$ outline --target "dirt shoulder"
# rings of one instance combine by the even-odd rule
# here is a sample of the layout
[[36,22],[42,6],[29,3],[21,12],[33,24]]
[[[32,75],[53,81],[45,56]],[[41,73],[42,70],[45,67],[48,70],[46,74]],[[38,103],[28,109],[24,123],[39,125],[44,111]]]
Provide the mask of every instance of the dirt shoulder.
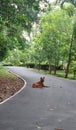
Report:
[[17,77],[13,78],[15,77],[11,77],[5,78],[2,76],[0,76],[0,102],[1,102],[13,95],[23,87],[24,83],[25,82],[21,79]]

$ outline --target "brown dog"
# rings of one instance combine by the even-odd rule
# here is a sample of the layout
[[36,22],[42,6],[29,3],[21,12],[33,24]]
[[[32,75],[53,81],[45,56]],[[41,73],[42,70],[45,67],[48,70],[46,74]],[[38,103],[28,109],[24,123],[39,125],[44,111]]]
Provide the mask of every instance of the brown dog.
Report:
[[45,77],[41,77],[40,79],[41,80],[37,82],[32,84],[32,85],[33,88],[37,88],[48,87],[44,85],[44,81]]

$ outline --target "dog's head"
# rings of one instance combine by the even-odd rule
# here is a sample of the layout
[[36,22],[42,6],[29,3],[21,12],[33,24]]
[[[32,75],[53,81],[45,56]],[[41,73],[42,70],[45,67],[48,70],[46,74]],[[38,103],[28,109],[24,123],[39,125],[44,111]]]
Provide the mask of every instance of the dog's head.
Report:
[[45,78],[46,77],[40,77],[40,82],[44,82]]

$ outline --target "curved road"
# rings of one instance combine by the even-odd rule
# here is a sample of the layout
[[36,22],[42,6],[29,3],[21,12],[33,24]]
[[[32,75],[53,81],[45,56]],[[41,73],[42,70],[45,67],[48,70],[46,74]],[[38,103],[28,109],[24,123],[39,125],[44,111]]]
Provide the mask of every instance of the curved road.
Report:
[[[19,93],[6,102],[2,104],[0,104],[0,130],[76,130],[76,81],[72,81],[65,79],[54,77],[55,76],[46,75],[32,71],[33,70],[22,67],[7,67],[9,70],[19,75],[26,80],[27,83],[25,88]],[[41,76],[45,76],[45,84],[49,86],[48,88],[37,88],[39,89],[33,88],[31,87],[33,82],[38,81],[40,77]]]

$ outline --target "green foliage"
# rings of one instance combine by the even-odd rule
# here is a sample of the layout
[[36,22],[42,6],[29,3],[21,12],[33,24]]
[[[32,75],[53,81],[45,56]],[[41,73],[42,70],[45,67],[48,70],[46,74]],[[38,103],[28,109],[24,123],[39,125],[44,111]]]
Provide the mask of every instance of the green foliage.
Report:
[[56,4],[60,4],[62,7],[64,3],[67,2],[73,4],[75,7],[76,5],[76,0],[56,0]]
[[32,19],[34,22],[35,18],[35,15],[36,17],[39,10],[39,0],[38,1],[34,0],[28,0],[30,1],[24,0],[10,0],[4,1],[6,0],[1,0],[0,3],[0,7],[1,11],[0,12],[2,19],[6,21],[8,23],[5,23],[9,26],[11,22],[14,24],[19,24],[19,23],[25,27],[26,26],[27,28],[29,24],[30,26]]
[[[72,15],[69,15],[66,10],[64,10],[60,8],[53,8],[55,9],[51,11],[47,13],[46,13],[42,16],[41,17],[39,25],[39,29],[40,31],[36,36],[34,39],[32,46],[32,50],[34,57],[34,59],[38,61],[39,62],[44,62],[44,61],[50,65],[53,64],[55,67],[55,74],[56,72],[56,67],[59,65],[60,61],[64,61],[68,62],[69,66],[71,61],[71,56],[74,56],[75,52],[75,47],[73,43],[75,39],[75,37],[73,37],[73,40],[72,37],[74,32],[74,36],[75,36],[75,24],[73,23],[73,19]],[[72,47],[71,45],[72,42]],[[69,67],[68,68],[69,70]]]
[[71,72],[72,71],[76,70],[76,61],[72,61],[70,68]]
[[[70,60],[72,63],[75,59],[76,61],[76,18],[75,7],[71,3],[75,4],[75,1],[69,1],[71,2],[70,4],[68,0],[60,1],[62,0],[58,0],[59,3],[63,4],[63,8],[60,8],[59,6],[48,4],[49,7],[46,8],[43,12],[44,12],[42,16],[42,13],[40,17],[40,21],[37,20],[39,20],[37,16],[38,13],[41,12],[39,5],[39,2],[43,1],[47,1],[45,0],[6,0],[1,0],[0,3],[0,50],[0,62],[6,55],[8,51],[9,55],[4,62],[13,65],[24,65],[27,63],[34,62],[32,63],[39,64],[44,63],[49,65],[50,66],[52,65],[56,67],[60,65],[58,64],[63,61],[69,62],[68,61],[70,55]],[[27,38],[26,39],[27,35],[24,39],[23,35],[23,31],[28,32],[28,33],[30,37],[30,33],[33,29],[32,30],[32,26],[34,22],[37,22],[37,29],[38,31],[36,35],[34,31],[35,36],[31,42],[29,44],[26,40]],[[72,42],[72,47],[71,45]],[[16,57],[17,55],[17,59]]]
[[[0,18],[0,61],[4,59],[7,52],[7,27],[6,29],[5,27],[1,17]],[[3,29],[5,28],[5,30]]]
[[7,50],[7,46],[4,45],[7,45],[6,41],[5,41],[2,39],[0,39],[1,40],[0,45],[0,61],[4,59],[6,56]]
[[[39,2],[41,1],[37,0],[28,0],[30,1],[26,0],[0,0],[0,37],[4,37],[4,39],[5,40],[2,40],[0,39],[1,44],[0,42],[1,47],[2,55],[0,55],[0,59],[1,61],[6,54],[5,51],[6,53],[6,47],[4,47],[4,45],[7,46],[8,49],[10,49],[10,50],[16,47],[19,47],[19,49],[23,49],[25,47],[25,43],[23,38],[22,35],[23,30],[24,30],[30,33],[32,25],[32,23],[37,21],[38,19],[37,20],[37,15],[40,9],[39,6]],[[7,45],[6,44],[6,42],[4,42],[7,41]],[[3,46],[3,50],[2,48]],[[8,39],[6,40],[5,39]]]
[[73,16],[75,9],[74,5],[70,3],[65,2],[63,6],[63,9],[66,10],[69,16]]
[[[65,58],[67,54],[69,52],[67,52],[67,48],[69,44],[70,39],[69,41],[71,35],[70,35],[72,31],[72,25],[70,17],[66,14],[66,12],[60,9],[58,10],[54,10],[56,11],[47,14],[42,17],[41,16],[40,25],[40,32],[37,37],[36,40],[36,46],[39,48],[39,46],[42,50],[41,51],[42,54],[40,55],[44,55],[42,56],[45,57],[46,60],[52,62],[54,65],[57,61],[58,64],[58,60],[62,59],[61,58],[61,56],[65,55],[65,57],[63,58]],[[36,51],[36,55],[39,50],[38,48],[38,51]],[[69,32],[67,31],[70,30]],[[62,53],[63,50],[63,55]],[[40,52],[38,53],[40,54]],[[67,53],[65,53],[66,51]],[[63,48],[64,47],[66,48]]]

